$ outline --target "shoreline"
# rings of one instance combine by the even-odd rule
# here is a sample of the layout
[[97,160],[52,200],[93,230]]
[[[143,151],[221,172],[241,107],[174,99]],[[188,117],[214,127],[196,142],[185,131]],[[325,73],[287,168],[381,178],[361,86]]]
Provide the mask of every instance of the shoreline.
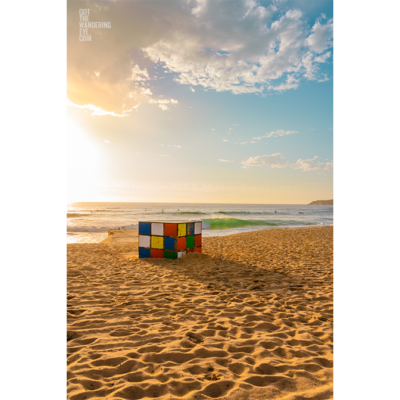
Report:
[[[217,230],[203,229],[202,233],[204,237],[222,237],[229,236],[241,233],[270,230],[277,229],[289,229],[306,228],[329,227],[333,227],[335,224],[328,224],[326,225],[311,225],[289,226],[274,226],[247,228],[234,228],[221,230]],[[67,232],[67,244],[86,243],[91,244],[96,243],[100,243],[105,240],[108,236],[108,230],[103,231],[93,231]],[[68,239],[72,240],[71,236],[78,238],[88,236],[86,235],[101,236],[97,241],[89,241],[69,242]],[[133,228],[129,229],[121,229],[121,231],[128,231],[137,230],[137,228]],[[238,229],[250,229],[238,232],[231,232]],[[217,232],[217,234],[207,234],[207,233]],[[114,231],[118,231],[118,229],[111,229]],[[226,234],[220,233],[226,231]]]

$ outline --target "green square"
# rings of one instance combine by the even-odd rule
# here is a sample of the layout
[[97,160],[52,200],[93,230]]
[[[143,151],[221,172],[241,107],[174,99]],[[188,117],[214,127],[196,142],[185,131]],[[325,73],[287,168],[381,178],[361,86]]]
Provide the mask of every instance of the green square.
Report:
[[185,247],[189,248],[187,249],[194,248],[194,236],[187,236],[187,246]]
[[170,251],[164,250],[164,258],[171,259],[177,259],[177,252],[173,251]]

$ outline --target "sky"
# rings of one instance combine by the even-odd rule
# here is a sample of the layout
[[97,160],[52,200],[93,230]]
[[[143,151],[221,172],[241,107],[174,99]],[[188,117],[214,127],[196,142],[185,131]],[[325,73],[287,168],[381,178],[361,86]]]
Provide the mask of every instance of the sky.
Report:
[[67,185],[68,201],[94,201],[210,203],[306,204],[314,200],[333,199],[333,2],[324,0],[280,1],[183,0],[161,1],[67,1]]

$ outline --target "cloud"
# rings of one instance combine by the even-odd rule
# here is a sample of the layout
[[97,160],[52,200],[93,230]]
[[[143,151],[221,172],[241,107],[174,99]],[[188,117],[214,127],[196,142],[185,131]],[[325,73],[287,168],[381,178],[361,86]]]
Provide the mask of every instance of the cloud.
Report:
[[178,101],[173,99],[167,100],[169,99],[164,99],[156,100],[152,99],[148,101],[150,102],[148,103],[157,104],[158,104],[158,107],[162,109],[164,111],[169,110],[169,107],[166,105],[169,104],[178,104]]
[[223,139],[224,142],[228,142],[228,140],[227,139]]
[[312,29],[311,35],[306,39],[306,43],[310,49],[316,53],[321,53],[330,47],[332,47],[333,31],[333,19],[328,20],[326,24],[322,24],[322,19],[326,18],[323,14],[322,17],[318,18]]
[[288,166],[289,164],[288,162],[284,160],[283,156],[279,153],[275,153],[275,154],[259,156],[251,157],[248,160],[240,162],[244,165],[248,167],[255,166],[268,166],[272,168],[284,168]]
[[103,140],[107,143],[109,143],[111,142],[107,140]]
[[296,169],[300,169],[304,171],[323,171],[332,172],[333,170],[333,161],[324,163],[317,160],[318,156],[314,156],[314,158],[310,159],[303,160],[299,159],[293,168]]
[[192,87],[190,87],[190,90],[193,92],[195,92],[195,89]]
[[266,138],[282,136],[290,135],[292,134],[299,133],[298,131],[294,131],[276,130],[278,131],[269,132],[271,133],[261,136],[257,137],[253,137],[253,139],[258,140],[263,139],[261,138]]
[[301,160],[303,159],[298,159],[295,163],[291,163],[285,159],[281,153],[276,153],[274,154],[251,157],[241,163],[244,168],[255,167],[261,167],[259,166],[274,168],[286,168],[299,169],[304,171],[333,172],[333,161],[324,163],[317,160],[317,156],[311,159]]
[[160,78],[161,69],[177,83],[187,85],[192,92],[197,84],[204,90],[229,91],[235,94],[277,92],[297,88],[301,81],[305,79],[320,81],[327,78],[319,74],[319,65],[330,57],[330,52],[325,53],[332,45],[333,22],[320,17],[309,30],[306,16],[296,9],[289,9],[280,2],[265,6],[260,2],[253,0],[234,2],[228,1],[220,2],[208,0],[184,0],[171,2],[103,2],[87,1],[84,6],[90,9],[90,21],[111,21],[112,29],[91,29],[92,42],[79,42],[79,11],[83,2],[69,2],[67,11],[67,97],[73,103],[81,107],[95,107],[94,115],[125,116],[145,103],[160,105],[158,96],[153,93],[152,88]]
[[181,148],[181,146],[179,145],[172,145],[177,148]]
[[123,114],[121,115],[113,112],[108,112],[102,109],[91,104],[79,105],[76,104],[67,99],[67,106],[78,107],[76,108],[86,109],[91,111],[91,115],[95,115],[99,116],[110,115],[118,117],[123,117],[127,115]]
[[217,159],[221,162],[233,162],[233,160]]

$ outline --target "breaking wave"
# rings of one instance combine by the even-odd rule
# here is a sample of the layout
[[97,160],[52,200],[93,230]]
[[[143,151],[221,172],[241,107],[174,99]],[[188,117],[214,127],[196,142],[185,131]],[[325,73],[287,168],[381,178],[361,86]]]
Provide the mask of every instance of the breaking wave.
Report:
[[215,219],[203,219],[203,229],[207,229],[204,223],[209,226],[209,229],[228,229],[244,227],[249,226],[284,226],[291,225],[289,226],[298,225],[314,225],[310,222],[305,222],[294,220],[245,220],[233,218],[223,218],[219,219],[217,218]]

